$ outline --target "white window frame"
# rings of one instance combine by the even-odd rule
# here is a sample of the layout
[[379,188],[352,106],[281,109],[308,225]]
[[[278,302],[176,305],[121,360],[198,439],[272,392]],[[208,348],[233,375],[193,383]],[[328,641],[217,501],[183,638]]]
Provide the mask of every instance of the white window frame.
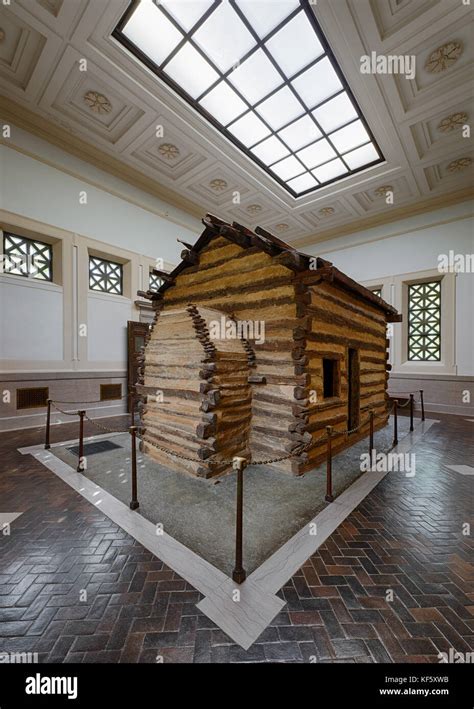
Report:
[[[423,271],[395,275],[364,282],[363,285],[369,289],[382,288],[382,299],[394,306],[403,317],[402,322],[390,324],[387,333],[390,340],[389,361],[392,365],[392,374],[457,374],[455,332],[456,308],[456,273],[441,273],[436,269]],[[408,286],[415,283],[430,282],[436,280],[441,281],[441,359],[437,361],[408,361]]]

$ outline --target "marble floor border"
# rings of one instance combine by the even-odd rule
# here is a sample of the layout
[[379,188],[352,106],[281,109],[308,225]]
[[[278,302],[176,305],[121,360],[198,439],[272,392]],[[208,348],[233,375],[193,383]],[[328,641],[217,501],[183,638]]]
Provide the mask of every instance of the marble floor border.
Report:
[[[286,603],[275,594],[378,484],[388,472],[368,472],[360,477],[271,556],[239,586],[221,571],[163,531],[158,535],[155,525],[55,456],[41,444],[18,449],[21,454],[30,454],[155,555],[205,596],[196,606],[238,644],[246,650],[252,645]],[[431,419],[417,424],[413,433],[408,433],[391,452],[396,453],[407,453],[438,420]],[[102,434],[84,439],[88,441],[99,440],[123,433],[119,432],[115,434]],[[77,443],[78,439],[52,444],[51,448]]]

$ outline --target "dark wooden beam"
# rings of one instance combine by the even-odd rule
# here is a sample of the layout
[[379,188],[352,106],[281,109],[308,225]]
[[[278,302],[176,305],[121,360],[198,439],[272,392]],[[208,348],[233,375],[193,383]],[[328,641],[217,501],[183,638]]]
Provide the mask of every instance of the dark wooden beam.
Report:
[[194,250],[190,249],[186,249],[181,252],[181,259],[186,262],[193,265],[197,264],[199,261],[199,256]]
[[160,278],[167,283],[171,283],[174,279],[173,274],[169,273],[153,268],[151,272],[155,275]]
[[189,250],[193,250],[194,247],[188,243],[178,238],[177,239],[178,243],[180,243],[184,246]]

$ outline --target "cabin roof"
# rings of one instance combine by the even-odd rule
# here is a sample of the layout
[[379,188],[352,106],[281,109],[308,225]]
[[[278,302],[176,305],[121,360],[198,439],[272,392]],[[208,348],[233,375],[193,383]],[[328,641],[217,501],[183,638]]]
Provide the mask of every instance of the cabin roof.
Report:
[[164,282],[157,291],[138,292],[139,294],[151,300],[160,300],[164,292],[173,285],[176,277],[193,263],[198,253],[210,243],[213,238],[222,236],[244,248],[256,247],[274,257],[275,261],[297,272],[302,282],[308,285],[314,285],[323,280],[334,282],[342,288],[357,295],[367,302],[385,312],[388,322],[396,322],[402,320],[396,309],[374,293],[346,275],[327,260],[300,252],[274,235],[259,226],[253,231],[235,222],[230,224],[211,214],[206,214],[202,221],[205,229],[194,245],[178,240],[186,247],[181,254],[182,261],[169,273],[153,270]]

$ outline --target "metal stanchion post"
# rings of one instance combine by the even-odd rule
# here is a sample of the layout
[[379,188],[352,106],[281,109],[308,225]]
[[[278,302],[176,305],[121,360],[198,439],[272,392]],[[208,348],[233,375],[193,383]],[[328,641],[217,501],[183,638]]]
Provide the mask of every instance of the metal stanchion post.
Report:
[[394,431],[393,446],[399,445],[398,444],[398,401],[396,398],[394,401],[394,406],[393,410],[394,416]]
[[237,472],[237,491],[236,514],[236,542],[235,567],[232,574],[232,578],[236,583],[240,584],[246,579],[246,572],[243,567],[243,472],[246,466],[246,462],[245,458],[235,456],[233,459],[233,467]]
[[413,432],[414,428],[414,396],[411,392],[410,397],[410,432]]
[[78,464],[77,468],[77,472],[84,472],[83,458],[84,459],[83,449],[84,427],[84,417],[86,412],[83,409],[77,412],[80,418],[79,443]]
[[45,436],[45,443],[44,448],[46,449],[50,449],[50,429],[51,407],[51,401],[49,398],[47,401],[46,429]]
[[373,463],[374,443],[374,412],[372,408],[370,411],[370,421],[369,419],[370,426],[369,449],[369,457],[371,466],[371,468]]
[[419,390],[420,394],[421,412],[421,420],[424,421],[425,421],[424,399],[423,396],[423,390]]
[[136,447],[136,438],[137,426],[131,426],[129,430],[131,435],[131,456],[132,478],[131,480],[132,484],[132,498],[130,504],[130,509],[135,510],[139,507],[139,503],[137,497],[137,470]]
[[134,394],[132,390],[130,390],[129,393],[129,405],[131,417],[131,426],[135,426],[135,399]]
[[331,441],[332,433],[332,426],[326,426],[327,438],[327,471],[326,480],[327,486],[325,500],[328,502],[333,502],[334,498],[332,492],[332,439]]

